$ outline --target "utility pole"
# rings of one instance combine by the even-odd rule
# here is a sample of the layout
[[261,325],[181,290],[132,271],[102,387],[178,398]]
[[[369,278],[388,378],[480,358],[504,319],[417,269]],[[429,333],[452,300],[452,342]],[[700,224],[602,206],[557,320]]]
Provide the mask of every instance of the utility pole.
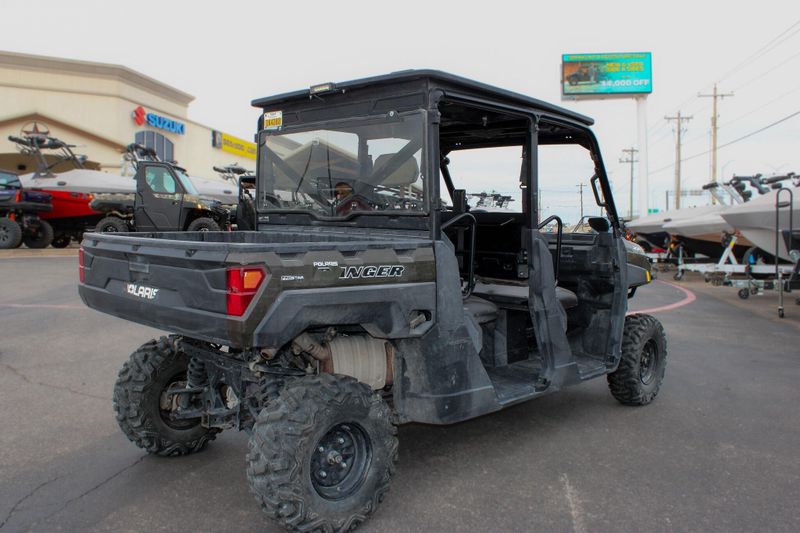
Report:
[[682,122],[686,121],[687,122],[693,118],[692,116],[686,117],[681,116],[681,112],[679,110],[675,117],[665,116],[666,121],[676,120],[676,151],[675,174],[675,208],[680,210],[681,186],[681,137],[683,131]]
[[[717,104],[717,100],[726,97],[730,97],[734,96],[734,93],[719,93],[717,87],[716,82],[713,87],[713,94],[704,94],[698,93],[698,97],[709,97],[713,98],[713,105],[711,121],[712,135],[712,165],[710,182],[713,183],[717,181],[717,141],[718,121]],[[712,196],[712,204],[716,203]]]
[[[640,151],[632,147],[628,149],[623,149],[622,152],[626,154],[624,158],[619,159],[620,163],[630,163],[630,193],[629,197],[630,201],[629,212],[629,219],[632,219],[633,207],[633,187],[634,165],[638,160],[634,155]],[[648,213],[640,213],[640,216],[646,216]]]
[[578,187],[580,191],[580,216],[579,223],[583,221],[584,215],[584,211],[583,192],[583,188],[587,186],[583,182],[575,186]]

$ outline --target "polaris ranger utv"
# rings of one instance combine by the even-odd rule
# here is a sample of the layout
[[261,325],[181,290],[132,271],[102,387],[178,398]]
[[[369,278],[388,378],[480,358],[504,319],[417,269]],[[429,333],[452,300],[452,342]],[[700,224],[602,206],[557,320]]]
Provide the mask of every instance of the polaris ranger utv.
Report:
[[[627,314],[627,298],[651,277],[645,256],[627,251],[591,119],[535,99],[437,71],[408,71],[338,84],[329,84],[253,101],[263,111],[257,128],[257,231],[86,235],[80,257],[80,295],[88,307],[173,333],[142,345],[122,368],[112,396],[117,419],[126,437],[150,453],[169,456],[198,452],[224,428],[250,432],[247,477],[258,502],[270,517],[294,531],[347,531],[369,518],[383,498],[395,469],[398,447],[395,425],[404,423],[451,424],[490,413],[607,374],[612,395],[626,405],[645,405],[653,400],[663,379],[667,353],[664,332],[656,318]],[[565,233],[558,217],[538,220],[539,150],[549,145],[577,145],[591,157],[591,189],[608,217],[591,219],[591,233]],[[466,193],[448,162],[459,150],[516,146],[522,212],[467,210]]]
[[[89,204],[92,209],[105,215],[97,224],[95,230],[101,232],[159,231],[219,231],[227,228],[230,213],[216,200],[201,197],[182,168],[170,163],[152,160],[136,159],[135,193],[118,193],[96,194],[94,199]],[[137,145],[130,145],[129,150],[146,149]]]

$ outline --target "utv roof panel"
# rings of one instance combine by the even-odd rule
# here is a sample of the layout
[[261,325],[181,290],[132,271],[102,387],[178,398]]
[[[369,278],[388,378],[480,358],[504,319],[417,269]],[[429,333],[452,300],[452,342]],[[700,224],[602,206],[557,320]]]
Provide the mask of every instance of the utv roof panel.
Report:
[[[594,123],[593,119],[586,116],[532,97],[441,71],[428,69],[416,70],[411,69],[395,72],[388,74],[334,83],[336,91],[357,89],[372,85],[387,85],[400,82],[418,79],[427,79],[435,83],[441,83],[449,87],[455,87],[481,97],[530,109],[532,111],[542,111],[552,115],[559,116],[590,126]],[[252,106],[265,109],[284,103],[308,99],[310,95],[310,88],[252,100]]]

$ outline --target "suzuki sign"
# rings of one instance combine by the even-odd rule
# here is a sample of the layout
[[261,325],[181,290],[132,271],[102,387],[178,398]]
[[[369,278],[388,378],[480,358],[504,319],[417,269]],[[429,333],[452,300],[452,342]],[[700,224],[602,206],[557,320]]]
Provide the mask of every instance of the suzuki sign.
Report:
[[182,135],[185,133],[185,126],[183,123],[152,113],[147,113],[142,106],[138,106],[132,113],[132,117],[135,123],[140,126],[144,125],[146,123],[150,126],[155,128]]

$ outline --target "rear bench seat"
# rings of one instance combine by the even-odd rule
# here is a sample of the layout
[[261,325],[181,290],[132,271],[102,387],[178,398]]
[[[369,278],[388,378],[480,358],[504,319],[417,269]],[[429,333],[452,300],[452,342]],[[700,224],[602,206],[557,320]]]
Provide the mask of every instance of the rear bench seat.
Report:
[[[529,289],[527,285],[492,283],[487,283],[484,281],[477,281],[473,293],[477,297],[503,303],[526,306],[528,301]],[[565,310],[573,308],[578,305],[578,299],[575,293],[567,289],[556,286],[556,296],[559,302]]]

